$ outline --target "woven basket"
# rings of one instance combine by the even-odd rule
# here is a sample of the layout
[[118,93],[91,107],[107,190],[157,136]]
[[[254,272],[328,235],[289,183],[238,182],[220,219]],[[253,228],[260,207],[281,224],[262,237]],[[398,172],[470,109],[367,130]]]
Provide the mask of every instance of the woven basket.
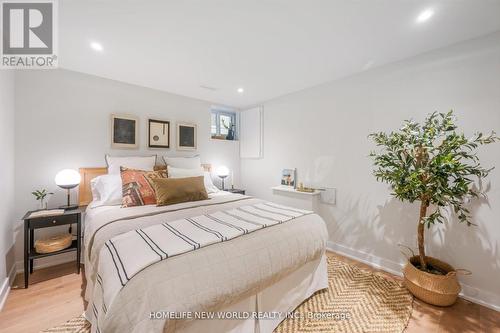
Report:
[[37,253],[43,253],[41,254],[56,252],[67,248],[71,246],[72,242],[72,234],[62,234],[58,235],[48,238],[49,239],[37,240],[35,243],[35,249]]
[[457,279],[457,270],[448,264],[432,257],[426,257],[426,262],[436,268],[446,273],[446,275],[437,275],[422,271],[413,265],[419,263],[419,256],[412,256],[409,260],[404,269],[404,283],[408,290],[416,297],[430,304],[440,306],[449,306],[454,304],[461,290],[460,284]]

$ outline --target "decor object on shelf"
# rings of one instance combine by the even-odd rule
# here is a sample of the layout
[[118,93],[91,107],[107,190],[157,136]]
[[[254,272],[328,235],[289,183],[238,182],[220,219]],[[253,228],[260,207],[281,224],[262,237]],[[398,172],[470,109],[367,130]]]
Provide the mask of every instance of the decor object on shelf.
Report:
[[149,139],[148,144],[149,148],[170,148],[170,121],[157,120],[149,119]]
[[65,249],[71,246],[72,242],[72,234],[68,233],[66,234],[62,234],[53,236],[49,238],[38,240],[35,241],[35,249],[37,253],[44,254],[51,253]]
[[177,150],[197,150],[197,128],[196,124],[182,123],[177,123]]
[[234,140],[234,129],[235,125],[230,122],[229,121],[227,125],[226,122],[223,118],[222,121],[223,126],[227,131],[228,132],[225,138],[227,140]]
[[139,120],[137,117],[128,115],[123,115],[111,114],[111,147],[115,149],[136,149],[139,147],[138,142]]
[[293,187],[291,188],[296,188],[296,169],[294,168],[292,169],[283,169],[282,172],[281,181],[281,185],[286,186]]
[[67,205],[58,208],[70,210],[78,208],[78,205],[71,205],[70,194],[71,189],[75,188],[80,184],[81,178],[80,174],[76,170],[68,169],[64,169],[57,174],[55,178],[55,183],[60,187],[67,190]]
[[49,192],[45,189],[40,189],[42,190],[36,190],[32,192],[32,196],[33,194],[38,202],[39,200],[39,209],[47,209],[47,202],[45,199],[48,195],[52,195],[55,193]]
[[298,184],[300,185],[295,189],[300,192],[312,193],[316,191],[316,189],[312,188],[304,187],[303,183],[302,182]]
[[225,166],[219,166],[216,171],[217,176],[220,178],[221,178],[222,184],[222,190],[225,191],[225,183],[224,185],[225,180],[229,175],[229,169]]
[[[445,306],[453,304],[460,290],[456,275],[465,270],[458,270],[434,258],[426,256],[424,243],[425,227],[429,228],[437,222],[442,223],[447,219],[454,219],[472,225],[471,216],[466,203],[471,199],[481,195],[480,181],[487,176],[491,169],[485,169],[480,164],[475,150],[481,145],[492,143],[500,139],[493,131],[489,136],[478,133],[469,138],[458,132],[453,111],[446,113],[432,113],[420,124],[408,119],[400,129],[389,134],[382,132],[374,133],[369,136],[381,148],[381,152],[371,152],[376,167],[374,174],[377,180],[390,184],[394,196],[401,201],[420,202],[420,214],[418,224],[418,255],[410,256],[404,271],[405,285],[417,297],[431,304]],[[446,207],[453,209],[453,214],[450,218],[446,213]],[[427,215],[429,207],[434,211]],[[478,180],[477,186],[473,178]]]

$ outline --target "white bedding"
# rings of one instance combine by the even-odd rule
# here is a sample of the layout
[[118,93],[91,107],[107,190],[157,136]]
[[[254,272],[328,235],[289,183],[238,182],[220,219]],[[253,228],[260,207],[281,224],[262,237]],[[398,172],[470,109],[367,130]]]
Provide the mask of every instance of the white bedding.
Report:
[[[240,236],[222,243],[218,243],[162,260],[143,269],[130,279],[107,306],[106,313],[99,316],[99,326],[102,332],[150,332],[173,331],[180,325],[179,320],[156,319],[151,321],[149,314],[153,311],[212,311],[237,302],[270,286],[304,265],[320,258],[324,253],[327,237],[326,228],[321,218],[313,213],[295,218],[288,222]],[[97,288],[103,288],[96,280],[100,260],[105,257],[100,253],[108,240],[136,229],[145,228],[167,222],[230,210],[245,206],[262,204],[261,200],[239,195],[223,193],[210,196],[209,200],[179,204],[165,207],[148,206],[125,208],[110,206],[87,209],[85,228],[85,249],[87,284],[86,298],[92,305],[99,295],[107,292]],[[97,317],[91,314],[96,311],[89,306],[87,316],[95,321]],[[110,270],[100,268],[103,274],[112,274]]]

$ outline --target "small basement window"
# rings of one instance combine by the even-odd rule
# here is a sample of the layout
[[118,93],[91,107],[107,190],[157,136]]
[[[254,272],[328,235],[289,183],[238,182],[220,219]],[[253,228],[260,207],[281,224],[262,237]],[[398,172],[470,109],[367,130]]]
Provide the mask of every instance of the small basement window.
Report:
[[236,132],[237,128],[237,120],[236,113],[228,110],[222,109],[212,108],[211,113],[211,136],[213,139],[228,140],[236,140],[237,138]]

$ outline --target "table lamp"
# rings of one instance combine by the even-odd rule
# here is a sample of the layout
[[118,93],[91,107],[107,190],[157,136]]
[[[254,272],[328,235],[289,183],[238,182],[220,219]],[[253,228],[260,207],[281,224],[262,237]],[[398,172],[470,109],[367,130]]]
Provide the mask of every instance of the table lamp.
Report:
[[80,174],[76,171],[71,169],[65,169],[56,174],[55,183],[60,187],[67,190],[67,205],[58,208],[69,210],[78,208],[78,205],[72,205],[70,198],[70,190],[76,187],[80,184],[81,178]]
[[225,188],[224,183],[226,177],[227,178],[229,175],[229,169],[225,166],[221,166],[217,168],[216,173],[219,178],[221,178],[222,184],[222,189],[224,192]]

